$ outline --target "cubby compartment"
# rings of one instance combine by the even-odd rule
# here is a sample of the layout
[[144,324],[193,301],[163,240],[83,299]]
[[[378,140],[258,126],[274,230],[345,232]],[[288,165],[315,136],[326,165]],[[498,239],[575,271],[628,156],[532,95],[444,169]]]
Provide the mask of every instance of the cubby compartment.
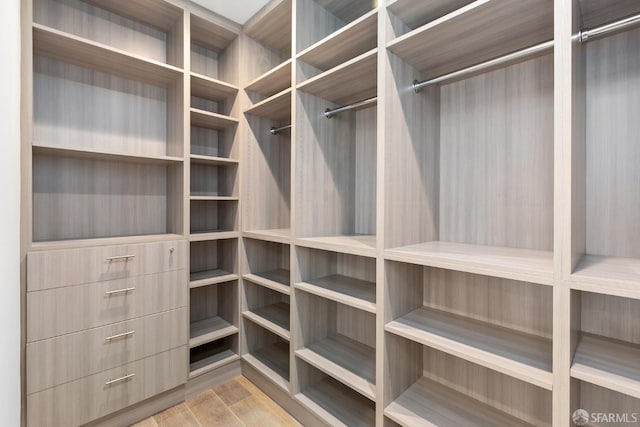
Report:
[[198,163],[192,162],[191,167],[191,178],[190,183],[192,200],[224,200],[237,199],[238,190],[237,169],[237,164],[232,163],[218,164]]
[[[430,65],[416,61],[412,52],[391,48],[385,65],[387,69],[385,133],[385,256],[390,259],[543,284],[553,284],[554,185],[554,66],[549,44],[504,60],[488,68],[483,65],[470,74],[465,71],[439,79],[440,72],[460,70],[459,66],[474,65],[473,55],[462,55],[453,41],[446,41],[433,37],[456,58],[445,59],[432,52],[428,45],[420,46],[419,52],[441,62]],[[545,11],[551,3],[545,0],[535,5],[519,1],[475,2],[498,6],[509,3],[512,8],[521,5]],[[473,39],[482,37],[470,28],[438,21],[436,26],[445,25],[448,32],[457,37],[465,30],[475,32]],[[519,29],[515,32],[533,37],[542,31],[547,37],[547,27],[554,23],[551,16],[541,22],[539,31],[530,34]],[[472,10],[466,12],[476,25],[491,26]],[[426,84],[418,94],[411,87],[414,80]],[[459,36],[466,46],[472,44],[469,37]],[[503,45],[492,38],[490,42],[499,48]],[[496,12],[496,19],[511,22]],[[540,40],[528,40],[527,46]],[[492,49],[480,50],[483,55]],[[534,23],[539,21],[526,15]]]
[[294,286],[308,293],[365,311],[376,314],[376,262],[374,258],[351,255],[336,252],[297,247],[297,254],[298,270],[302,279]]
[[296,322],[299,326],[294,344],[296,358],[311,365],[365,397],[374,402],[376,397],[375,362],[375,341],[376,319],[374,314],[296,289],[296,299],[297,311],[294,316]]
[[300,392],[294,397],[331,426],[350,427],[375,426],[375,403],[369,399],[357,393],[325,373],[298,359],[296,366],[300,385]]
[[225,26],[211,22],[195,14],[191,14],[190,18],[191,38],[191,73],[232,84],[238,84],[237,70],[238,66],[239,41],[237,30],[229,26]]
[[190,202],[190,226],[191,238],[194,239],[211,235],[238,230],[238,201],[205,201],[195,200]]
[[640,422],[640,398],[623,394],[586,382],[573,379],[571,383],[571,390],[572,394],[571,405],[571,413],[574,424],[578,425],[586,419],[585,425],[597,427],[616,426],[625,427],[623,426],[635,425]]
[[472,274],[457,271],[386,261],[386,289],[384,293],[388,298],[385,322],[385,331],[433,348],[551,391],[553,380],[552,370],[553,290],[548,286]]
[[194,288],[232,280],[236,278],[238,250],[237,249],[237,239],[226,239],[222,240],[195,241],[190,243],[190,287]]
[[179,68],[183,68],[183,11],[171,3],[160,0],[151,9],[145,0],[33,0],[33,19],[36,24],[70,36],[126,53],[130,55],[175,66]]
[[189,378],[193,378],[216,369],[222,366],[240,359],[238,352],[238,335],[235,334],[190,349],[190,369]]
[[[572,330],[574,334],[572,341],[573,355],[571,375],[575,379],[614,391],[634,397],[637,403],[640,398],[640,300],[590,292],[572,291]],[[640,411],[640,406],[635,408]]]
[[234,144],[234,139],[229,137],[218,129],[196,126],[192,125],[190,133],[190,149],[192,158],[203,158],[207,159],[212,157],[216,158],[237,159],[239,150],[236,144]]
[[249,320],[244,320],[244,338],[247,351],[242,357],[244,361],[271,381],[287,393],[289,389],[290,367],[290,357],[289,342]]
[[247,264],[243,276],[245,280],[265,287],[276,291],[286,295],[290,294],[290,246],[286,244],[246,238],[243,241],[244,245],[246,262]]
[[238,297],[237,280],[223,283],[194,288],[190,289],[190,337],[189,344],[190,348],[198,347],[238,333]]
[[452,426],[482,425],[491,426],[552,426],[552,392],[544,389],[419,343],[385,332],[385,366],[393,367],[386,371],[384,383],[385,391],[384,412],[386,425],[400,425],[406,427],[431,426],[435,425]]
[[243,317],[259,325],[282,338],[288,341],[290,340],[290,309],[289,296],[254,283],[246,281],[244,285],[244,292]]

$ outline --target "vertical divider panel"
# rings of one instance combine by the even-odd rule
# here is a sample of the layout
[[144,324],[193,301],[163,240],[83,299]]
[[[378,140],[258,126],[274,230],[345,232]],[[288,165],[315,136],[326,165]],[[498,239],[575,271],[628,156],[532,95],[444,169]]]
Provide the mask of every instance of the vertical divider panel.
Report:
[[290,296],[290,378],[289,385],[291,394],[295,395],[300,392],[300,381],[295,351],[302,341],[301,337],[300,326],[297,320],[298,301],[293,285],[302,280],[296,247],[293,243],[298,235],[298,220],[295,207],[298,202],[296,197],[297,177],[297,148],[298,144],[297,117],[297,92],[298,74],[297,70],[298,64],[296,57],[298,50],[298,42],[297,38],[299,9],[298,0],[292,0],[291,11],[291,77],[291,108],[290,117],[291,123],[290,136],[290,204],[290,234],[292,243],[290,247],[290,285],[292,289]]

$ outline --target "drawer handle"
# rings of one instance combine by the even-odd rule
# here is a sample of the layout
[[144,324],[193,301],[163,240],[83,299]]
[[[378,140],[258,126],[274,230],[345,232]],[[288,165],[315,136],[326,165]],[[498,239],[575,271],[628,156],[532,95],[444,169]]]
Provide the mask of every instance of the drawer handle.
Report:
[[131,373],[116,379],[110,380],[105,383],[106,386],[109,386],[119,382],[127,381],[135,376],[135,373]]
[[126,255],[107,257],[106,260],[110,262],[112,261],[119,260],[127,260],[132,258],[136,258],[134,254],[128,254],[130,255]]
[[107,337],[106,336],[106,341],[111,341],[116,339],[121,338],[127,337],[132,335],[135,334],[135,330],[131,330],[133,331],[130,331],[115,335]]
[[127,288],[110,291],[105,292],[105,293],[107,296],[111,296],[117,294],[133,292],[135,289],[135,287],[129,287],[131,288]]

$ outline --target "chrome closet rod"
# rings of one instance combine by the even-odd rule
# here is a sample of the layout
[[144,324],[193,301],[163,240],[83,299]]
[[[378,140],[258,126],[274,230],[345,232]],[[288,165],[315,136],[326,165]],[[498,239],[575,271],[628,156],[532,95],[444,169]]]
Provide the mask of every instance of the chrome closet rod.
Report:
[[290,124],[279,127],[273,127],[269,130],[272,135],[276,135],[281,132],[288,129],[291,129],[292,125]]
[[324,113],[326,118],[331,118],[336,115],[343,112],[351,110],[371,104],[377,102],[377,97],[373,97],[368,99],[352,104],[346,106],[342,106],[334,109],[327,108]]
[[517,51],[479,64],[450,73],[428,80],[422,82],[416,81],[413,82],[413,88],[416,93],[420,92],[423,88],[446,81],[462,77],[470,74],[517,60],[538,54],[552,49],[554,45],[554,41],[552,40]]
[[578,34],[580,42],[584,43],[595,38],[601,37],[613,32],[631,27],[636,25],[640,25],[640,14],[636,14],[601,26],[590,29],[582,30]]

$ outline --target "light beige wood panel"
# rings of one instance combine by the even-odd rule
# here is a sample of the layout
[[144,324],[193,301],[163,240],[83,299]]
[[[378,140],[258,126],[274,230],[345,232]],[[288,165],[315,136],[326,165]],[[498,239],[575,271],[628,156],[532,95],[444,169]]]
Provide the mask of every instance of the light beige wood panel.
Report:
[[228,25],[223,24],[223,21],[213,22],[202,17],[192,13],[190,18],[191,24],[191,41],[196,44],[208,46],[212,51],[223,51],[236,39],[238,34],[237,30]]
[[238,230],[239,219],[238,208],[238,203],[235,201],[192,201],[190,204],[190,228],[191,234],[205,233],[210,232]]
[[168,178],[172,167],[123,163],[105,161],[43,156],[34,156],[33,197],[34,229],[34,241],[40,241],[171,233],[177,231],[177,221],[168,222],[167,212],[176,201],[168,193]]
[[337,303],[308,294],[306,294],[302,291],[296,290],[295,294],[296,298],[296,310],[293,314],[293,321],[297,326],[297,333],[293,338],[294,349],[297,350],[309,344],[319,341],[328,336],[336,333],[337,329]]
[[245,114],[266,118],[284,124],[289,123],[291,119],[291,89],[286,89],[278,93],[257,103],[247,110],[245,110]]
[[189,374],[190,379],[205,374],[239,360],[238,349],[238,334],[236,334],[190,349]]
[[223,239],[221,240],[199,241],[190,243],[190,266],[191,280],[197,280],[204,279],[209,276],[215,276],[221,270],[230,273],[237,272],[238,255],[237,252],[237,239]]
[[[127,18],[79,0],[34,0],[34,22],[101,43],[138,55],[162,62],[167,62],[168,44],[176,42],[168,38],[167,28],[163,29],[154,26],[146,25],[137,20]],[[173,25],[178,21],[176,15]],[[178,65],[178,62],[170,62],[174,65]]]
[[411,29],[415,29],[420,26],[428,23],[468,4],[474,0],[437,0],[426,2],[419,0],[393,0],[387,2],[387,10],[404,22],[407,27]]
[[304,28],[304,31],[299,31],[295,34],[297,51],[301,52],[327,36],[335,32],[345,25],[343,21],[323,7],[316,0],[296,0],[296,22],[298,28]]
[[[268,272],[283,270],[287,271],[290,270],[290,255],[289,245],[279,243],[269,242],[251,239],[244,239],[245,253],[246,259],[248,266],[248,272],[254,274],[263,276]],[[287,276],[287,286],[289,280]]]
[[285,57],[291,57],[292,27],[292,0],[277,0],[269,4],[248,21],[245,25],[245,34],[255,40],[276,50],[281,51]]
[[348,23],[367,13],[372,9],[377,7],[378,1],[374,0],[357,0],[346,3],[340,0],[316,0],[316,3],[330,13],[342,21]]
[[640,299],[623,298],[601,294],[581,292],[581,331],[640,345]]
[[[640,418],[640,399],[635,398],[584,382],[579,382],[579,407],[588,411],[594,422],[590,425],[598,426],[615,425],[631,425],[636,424]],[[613,422],[608,418],[610,413],[613,414]]]
[[[251,58],[251,60],[243,60],[241,65],[244,75],[244,79],[243,84],[247,85],[246,90],[253,92],[251,83],[257,82],[263,76],[285,63],[290,59],[289,53],[284,53],[276,49],[271,48],[249,37],[243,37],[243,58]],[[267,94],[262,94],[262,96],[251,97],[252,102],[257,102],[263,98]],[[283,89],[291,85],[283,85]],[[270,95],[277,92],[271,91]],[[260,93],[257,89],[255,92]]]
[[[112,12],[147,24],[156,27],[178,32],[176,35],[179,40],[177,44],[182,44],[182,36],[179,31],[185,30],[180,23],[175,21],[181,21],[183,16],[183,10],[177,5],[186,6],[183,1],[171,2],[152,0],[86,0],[86,2]],[[179,47],[176,51],[180,50]]]
[[170,241],[144,244],[135,244],[123,246],[100,246],[89,248],[43,251],[35,251],[28,253],[27,258],[28,291],[35,291],[67,286],[106,281],[175,270],[181,270],[186,268],[186,244],[182,241]]
[[553,57],[549,55],[444,86],[441,90],[440,141],[440,240],[487,245],[549,250],[553,248],[553,184],[554,180],[553,111]]
[[375,210],[377,194],[376,176],[377,154],[377,134],[376,130],[377,116],[377,108],[365,108],[355,113],[355,196],[355,234],[375,234],[376,226],[376,219]]
[[285,341],[273,333],[250,321],[244,321],[245,328],[242,339],[244,339],[248,353],[242,356],[249,363],[278,385],[288,390],[288,383],[290,374],[289,351],[289,343]]
[[584,27],[588,29],[623,18],[640,13],[640,6],[636,1],[622,0],[612,0],[605,3],[598,0],[579,0],[580,11]]
[[[181,347],[161,354],[71,382],[28,396],[27,401],[27,426],[47,426],[56,427],[81,425],[185,383],[187,361],[185,348]],[[106,386],[107,382],[132,374],[136,375],[126,379]]]
[[587,199],[586,204],[586,252],[595,255],[640,258],[640,249],[637,243],[640,238],[640,225],[637,220],[637,213],[640,208],[640,172],[637,165],[640,160],[640,148],[637,143],[637,136],[640,131],[640,125],[633,119],[640,111],[640,72],[640,59],[630,53],[640,50],[640,30],[636,29],[591,42],[586,47],[587,64],[586,121],[587,125],[586,174]]
[[207,77],[217,79],[222,78],[219,75],[219,54],[211,49],[192,43],[190,55],[191,59],[191,71],[204,75]]
[[49,388],[160,353],[186,344],[187,340],[186,330],[184,326],[187,316],[186,308],[182,308],[115,324],[49,339],[30,343],[26,347],[27,381],[27,395]]
[[233,325],[237,325],[239,318],[237,307],[238,303],[238,293],[237,284],[235,281],[226,283],[195,288],[190,290],[190,323],[192,324],[215,317],[220,317]]
[[34,63],[34,142],[43,144],[71,146],[132,154],[149,155],[168,155],[167,115],[168,109],[167,88],[138,82],[42,57],[36,57]]
[[[252,81],[244,88],[248,92],[254,92],[264,97],[269,97],[286,89],[287,88],[291,87],[291,74],[292,60],[290,59],[276,66]],[[258,101],[258,97],[252,98],[256,103]]]
[[[237,34],[233,40],[219,56],[219,76],[224,81],[236,85],[240,85],[240,68],[243,61],[241,57],[241,42]],[[233,115],[238,115],[240,110],[240,101],[237,97],[230,100],[232,103],[231,111],[233,111]]]
[[146,275],[133,278],[115,280],[33,292],[29,292],[26,298],[29,309],[27,316],[27,341],[31,342],[123,321],[186,306],[186,293],[181,285],[185,270],[176,270],[170,272]]
[[190,178],[191,196],[237,196],[239,188],[237,165],[231,164],[223,166],[216,166],[192,163],[190,168],[191,180]]
[[191,126],[190,137],[191,148],[191,153],[197,155],[228,157],[230,156],[231,148],[228,144],[225,144],[224,140],[220,137],[220,133],[218,130],[195,126]]

